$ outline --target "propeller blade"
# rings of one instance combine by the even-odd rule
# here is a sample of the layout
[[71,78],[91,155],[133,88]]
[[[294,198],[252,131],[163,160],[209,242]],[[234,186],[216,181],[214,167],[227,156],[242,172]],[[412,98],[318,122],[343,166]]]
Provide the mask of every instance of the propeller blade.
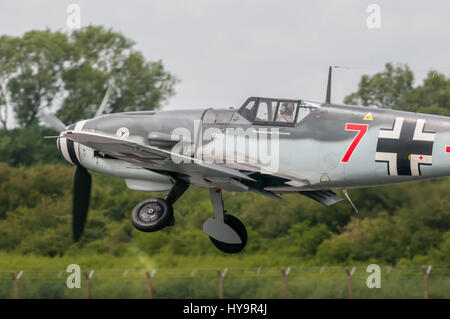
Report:
[[103,99],[95,115],[95,117],[97,117],[101,115],[103,113],[106,106],[109,101],[110,96],[112,91],[112,87],[111,83],[109,84],[108,85],[107,90]]
[[46,124],[60,133],[61,132],[66,130],[66,125],[59,119],[55,116],[51,114],[47,114],[47,113],[42,112],[39,114],[39,118]]
[[76,243],[79,240],[83,232],[84,227],[86,222],[89,205],[91,190],[91,183],[92,179],[90,173],[83,167],[77,166],[74,177],[73,194],[73,209],[72,213],[73,230],[73,238]]

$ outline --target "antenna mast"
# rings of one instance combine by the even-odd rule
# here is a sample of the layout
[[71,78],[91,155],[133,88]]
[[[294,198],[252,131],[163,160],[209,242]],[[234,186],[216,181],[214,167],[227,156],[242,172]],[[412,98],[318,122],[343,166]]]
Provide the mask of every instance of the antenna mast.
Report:
[[325,103],[330,104],[331,104],[331,90],[332,72],[332,66],[329,66],[328,81],[327,86],[326,99]]

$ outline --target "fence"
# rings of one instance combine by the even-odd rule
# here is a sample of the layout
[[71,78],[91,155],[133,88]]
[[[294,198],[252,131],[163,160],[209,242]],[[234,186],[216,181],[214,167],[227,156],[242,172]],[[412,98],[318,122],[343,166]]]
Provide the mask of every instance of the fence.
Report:
[[367,279],[372,273],[367,271],[366,266],[342,267],[296,267],[281,268],[274,267],[207,269],[169,269],[165,268],[145,270],[127,269],[83,269],[81,276],[81,288],[68,288],[66,283],[69,273],[64,270],[29,270],[0,271],[0,298],[206,298],[426,298],[450,298],[450,266],[427,266],[381,267],[380,277],[381,287],[369,289]]

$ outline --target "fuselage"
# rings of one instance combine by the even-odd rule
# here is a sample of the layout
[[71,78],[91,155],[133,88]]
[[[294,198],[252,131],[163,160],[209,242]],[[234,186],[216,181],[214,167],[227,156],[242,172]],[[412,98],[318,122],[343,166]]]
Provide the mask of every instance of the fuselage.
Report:
[[[367,187],[450,176],[450,117],[358,106],[326,104],[308,102],[302,104],[307,112],[303,110],[299,102],[295,120],[289,125],[273,121],[248,121],[241,109],[218,109],[176,110],[149,112],[130,112],[105,115],[72,125],[71,129],[82,130],[116,136],[126,134],[126,138],[143,144],[156,146],[169,150],[176,149],[190,156],[251,172],[255,171],[258,176],[269,176],[260,183],[261,188],[281,193],[325,189]],[[114,159],[114,154],[99,154],[95,150],[60,138],[59,149],[66,159],[80,164],[89,169],[107,175],[124,178],[131,189],[147,191],[165,191],[171,187],[170,178],[155,165]],[[193,186],[208,187],[203,178],[190,179],[186,177]]]

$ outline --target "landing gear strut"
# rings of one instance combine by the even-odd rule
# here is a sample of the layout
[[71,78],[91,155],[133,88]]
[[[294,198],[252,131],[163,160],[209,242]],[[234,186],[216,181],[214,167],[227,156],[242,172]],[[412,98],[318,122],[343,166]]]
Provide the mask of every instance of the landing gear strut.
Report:
[[153,232],[168,226],[173,226],[175,222],[172,206],[179,197],[186,191],[189,186],[187,183],[181,180],[177,179],[174,185],[164,199],[160,198],[152,198],[144,200],[135,206],[131,214],[131,221],[135,228],[141,231],[148,232]]
[[231,215],[225,213],[222,197],[222,193],[220,189],[210,189],[210,195],[215,217],[204,222],[203,231],[209,235],[212,242],[218,249],[226,253],[236,253],[241,251],[245,246],[247,242],[247,232],[245,227],[239,219]]
[[[216,188],[210,188],[210,194],[211,202],[213,207],[214,217],[209,219],[204,223],[203,228],[204,232],[209,235],[211,242],[221,251],[227,253],[238,253],[246,246],[247,240],[247,232],[243,223],[237,218],[231,215],[225,213],[221,190]],[[186,182],[178,179],[164,199],[160,198],[151,198],[143,201],[136,205],[131,214],[131,219],[132,223],[138,230],[146,232],[153,232],[168,226],[173,226],[175,222],[172,205],[179,199],[189,186]]]

